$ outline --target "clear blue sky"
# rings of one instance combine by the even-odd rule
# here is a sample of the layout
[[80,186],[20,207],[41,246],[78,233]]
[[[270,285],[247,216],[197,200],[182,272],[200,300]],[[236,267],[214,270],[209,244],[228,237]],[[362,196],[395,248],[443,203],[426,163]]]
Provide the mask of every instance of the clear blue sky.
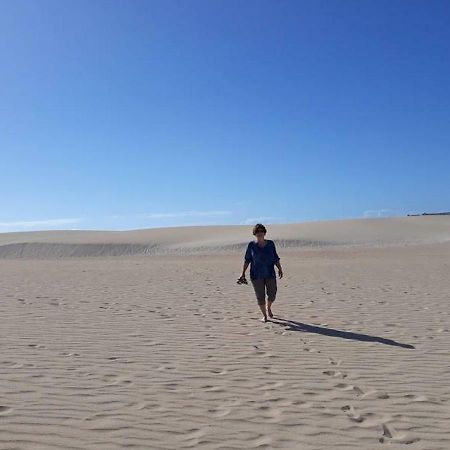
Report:
[[194,224],[251,223],[259,217],[267,223],[400,214],[450,209],[450,1],[378,0],[242,1],[230,0],[90,1],[5,0],[0,3],[0,231],[52,228],[94,228],[117,229]]

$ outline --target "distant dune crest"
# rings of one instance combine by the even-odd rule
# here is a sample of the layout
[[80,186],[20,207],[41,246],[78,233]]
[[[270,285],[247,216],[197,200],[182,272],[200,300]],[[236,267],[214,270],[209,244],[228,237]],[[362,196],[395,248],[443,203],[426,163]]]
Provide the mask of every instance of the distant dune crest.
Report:
[[406,215],[409,217],[424,216],[450,216],[450,212],[439,212],[429,213],[423,212],[425,213],[417,214],[410,214]]
[[[234,253],[241,252],[252,238],[250,226],[209,226],[150,229],[127,231],[50,231],[0,234],[0,258],[41,258],[64,257],[97,257],[143,255],[185,255]],[[361,245],[370,246],[379,246],[445,242],[450,241],[450,215],[442,214],[437,216],[377,219],[349,220],[270,225],[268,238],[276,240],[278,247],[287,249]]]

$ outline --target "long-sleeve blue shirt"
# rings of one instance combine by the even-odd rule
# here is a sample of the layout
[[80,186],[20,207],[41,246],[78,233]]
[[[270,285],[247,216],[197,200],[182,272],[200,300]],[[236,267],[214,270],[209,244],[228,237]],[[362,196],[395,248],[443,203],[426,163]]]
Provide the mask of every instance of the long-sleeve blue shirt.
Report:
[[245,255],[245,261],[250,263],[250,276],[251,280],[269,278],[275,278],[274,264],[280,259],[276,251],[276,248],[274,242],[270,240],[266,240],[266,244],[262,247],[257,244],[257,242],[253,241],[249,243]]

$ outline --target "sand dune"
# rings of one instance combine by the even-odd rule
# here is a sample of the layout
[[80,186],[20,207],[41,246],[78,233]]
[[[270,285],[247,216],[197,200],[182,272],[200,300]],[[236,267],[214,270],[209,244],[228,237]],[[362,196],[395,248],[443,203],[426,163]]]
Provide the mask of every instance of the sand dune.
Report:
[[[0,259],[0,450],[137,450],[220,449],[361,450],[388,449],[450,450],[450,399],[449,336],[450,248],[448,218],[421,218],[305,224],[269,227],[273,236],[298,246],[279,250],[285,271],[274,308],[275,320],[261,324],[251,287],[235,284],[243,259],[238,247],[248,241],[248,227],[187,228],[122,232],[60,232],[18,233],[0,236],[2,255],[14,257]],[[184,256],[141,257],[147,246],[156,246],[159,253],[181,248]],[[190,254],[203,250],[211,254],[201,256]],[[99,257],[84,258],[85,252]],[[33,244],[32,250],[18,250]],[[59,255],[77,258],[53,258]]]
[[[124,231],[50,231],[0,234],[0,257],[36,257],[105,256],[181,254],[212,254],[241,251],[251,237],[249,226],[217,226],[213,227],[192,227],[170,228]],[[280,248],[294,248],[360,245],[373,246],[396,245],[443,242],[450,241],[450,217],[416,217],[335,221],[302,223],[270,226],[270,237],[276,240]]]

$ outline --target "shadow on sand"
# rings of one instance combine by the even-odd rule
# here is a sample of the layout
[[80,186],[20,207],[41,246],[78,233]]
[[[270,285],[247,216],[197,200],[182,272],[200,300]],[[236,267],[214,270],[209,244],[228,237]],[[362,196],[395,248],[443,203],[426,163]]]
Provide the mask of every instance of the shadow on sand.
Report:
[[414,345],[400,343],[393,340],[381,337],[357,333],[338,330],[334,329],[311,325],[277,317],[275,317],[269,321],[284,327],[288,330],[299,332],[312,333],[345,339],[367,342],[375,342],[387,345],[410,349],[415,349]]

